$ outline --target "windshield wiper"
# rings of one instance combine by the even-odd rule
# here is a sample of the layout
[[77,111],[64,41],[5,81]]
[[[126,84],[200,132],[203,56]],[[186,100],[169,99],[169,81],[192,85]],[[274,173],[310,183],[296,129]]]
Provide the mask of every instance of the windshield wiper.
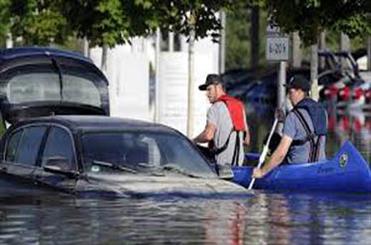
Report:
[[166,164],[162,166],[161,165],[161,170],[166,171],[168,171],[181,174],[189,177],[199,178],[199,176],[186,172],[186,171],[177,165],[175,164]]
[[117,170],[124,171],[132,173],[137,173],[137,171],[133,169],[117,165],[113,164],[109,162],[106,162],[97,160],[93,160],[92,163],[94,165],[96,165],[106,167]]

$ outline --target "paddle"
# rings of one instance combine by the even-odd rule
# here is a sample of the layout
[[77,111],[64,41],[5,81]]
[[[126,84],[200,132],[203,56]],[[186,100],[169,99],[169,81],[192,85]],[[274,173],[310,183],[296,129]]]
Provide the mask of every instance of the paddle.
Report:
[[[263,148],[263,150],[259,158],[259,160],[257,168],[260,168],[261,166],[264,162],[269,149],[269,144],[271,140],[273,134],[278,123],[278,119],[276,118],[273,124],[272,128],[270,132],[267,140]],[[253,177],[249,185],[248,190],[251,190],[254,184],[255,180]]]

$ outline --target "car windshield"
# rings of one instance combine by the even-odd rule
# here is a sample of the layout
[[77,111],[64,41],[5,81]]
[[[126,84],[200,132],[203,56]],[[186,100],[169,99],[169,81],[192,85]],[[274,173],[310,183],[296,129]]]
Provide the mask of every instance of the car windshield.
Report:
[[[205,178],[214,178],[216,176],[205,160],[193,146],[183,137],[175,134],[165,133],[143,132],[91,132],[83,134],[82,141],[84,169],[86,172],[101,173],[116,173],[120,172],[127,174],[134,174],[143,173],[159,175],[177,174]],[[128,168],[136,171],[120,171]]]

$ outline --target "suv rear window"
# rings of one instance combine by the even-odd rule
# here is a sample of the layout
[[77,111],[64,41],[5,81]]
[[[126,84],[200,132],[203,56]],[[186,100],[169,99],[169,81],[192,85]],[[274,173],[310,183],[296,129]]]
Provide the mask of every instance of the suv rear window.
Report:
[[88,68],[64,65],[60,65],[61,76],[62,84],[60,80],[58,69],[51,64],[39,63],[28,64],[17,66],[1,74],[0,83],[0,95],[6,97],[11,104],[17,104],[35,102],[48,102],[59,101],[88,105],[102,108],[106,98],[102,98],[107,94],[107,89],[101,77],[97,74]]
[[[100,107],[101,105],[100,94],[95,84],[86,78],[79,76],[67,74],[63,75],[63,84],[61,88],[60,84],[58,74],[49,72],[31,72],[33,73],[18,74],[14,76],[8,81],[7,96],[10,103],[14,104],[41,101],[59,101],[72,102]],[[60,93],[61,89],[63,93]]]

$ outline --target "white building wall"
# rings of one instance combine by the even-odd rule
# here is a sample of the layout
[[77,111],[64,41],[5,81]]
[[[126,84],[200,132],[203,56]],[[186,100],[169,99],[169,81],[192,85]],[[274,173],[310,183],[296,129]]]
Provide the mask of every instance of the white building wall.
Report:
[[[188,89],[188,44],[183,37],[181,41],[181,52],[161,52],[160,61],[158,92],[159,99],[158,106],[159,122],[177,129],[184,134],[187,134],[187,129]],[[212,42],[208,39],[204,39],[195,43],[194,50],[194,75],[193,75],[195,87],[193,93],[194,98],[193,113],[193,135],[188,136],[192,138],[199,134],[204,129],[206,122],[206,113],[210,105],[207,99],[204,91],[199,91],[198,86],[204,83],[207,75],[211,73],[218,73],[218,45]]]
[[[108,50],[107,59],[107,70],[103,71],[106,75],[109,81],[110,106],[111,112],[111,116],[130,118],[145,120],[151,120],[149,113],[149,60],[146,51],[146,43],[144,40],[137,39],[132,42],[134,45],[120,45]],[[91,57],[95,64],[99,67],[101,66],[101,62],[102,48],[95,48],[91,50]]]
[[[137,38],[132,41],[132,45],[126,44],[108,50],[107,59],[107,70],[104,71],[109,81],[109,85],[111,116],[114,116],[154,121],[154,117],[149,106],[149,64],[151,63],[155,68],[156,55],[155,51],[154,38],[145,39]],[[161,52],[160,55],[158,90],[157,95],[159,96],[157,108],[159,117],[157,122],[173,127],[186,134],[187,122],[188,88],[188,43],[182,38],[180,52]],[[204,129],[206,121],[206,112],[210,105],[205,95],[205,91],[199,91],[198,86],[204,82],[208,73],[218,73],[218,44],[214,43],[209,39],[204,39],[195,42],[194,51],[194,77],[195,89],[193,93],[195,103],[193,108],[194,110],[194,135],[189,137],[194,137]],[[90,53],[92,59],[97,66],[101,68],[101,62],[102,48],[93,48]]]

